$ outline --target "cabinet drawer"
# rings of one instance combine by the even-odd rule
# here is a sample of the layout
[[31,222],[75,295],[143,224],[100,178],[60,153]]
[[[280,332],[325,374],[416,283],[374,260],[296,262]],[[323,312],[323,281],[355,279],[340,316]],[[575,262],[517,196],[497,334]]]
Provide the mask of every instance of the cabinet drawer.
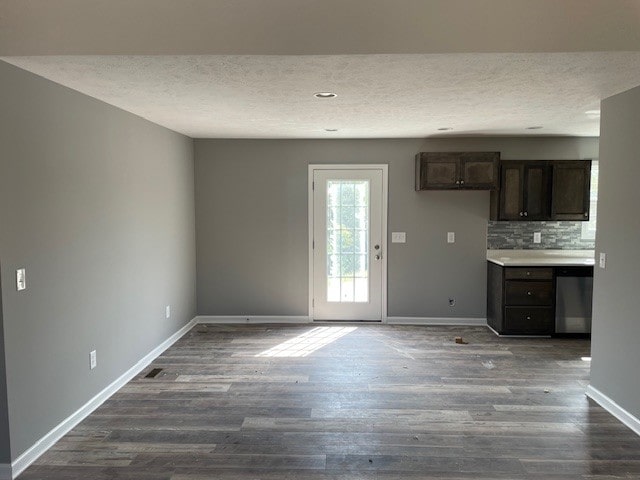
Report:
[[534,281],[510,280],[505,282],[505,304],[512,306],[549,306],[553,305],[553,282],[549,281]]
[[505,333],[512,334],[551,334],[554,330],[554,316],[552,308],[536,307],[505,307]]
[[553,279],[553,269],[544,267],[534,267],[530,268],[522,267],[505,267],[505,279],[508,280],[516,279],[539,280],[549,280]]

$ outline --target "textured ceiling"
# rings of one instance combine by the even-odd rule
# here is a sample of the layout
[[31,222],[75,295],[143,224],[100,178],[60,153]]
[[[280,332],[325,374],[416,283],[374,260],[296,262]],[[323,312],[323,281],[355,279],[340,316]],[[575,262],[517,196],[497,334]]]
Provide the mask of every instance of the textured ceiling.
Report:
[[[591,53],[372,55],[314,56],[66,56],[4,57],[3,60],[184,134],[199,138],[330,138],[421,137],[436,135],[599,135],[599,118],[584,112],[599,109],[599,100],[640,84],[640,52],[597,52]],[[336,92],[335,99],[315,99],[312,94],[320,91]],[[539,130],[525,129],[537,125],[545,127]],[[437,131],[443,127],[454,128],[449,132]],[[335,133],[324,129],[339,129]]]

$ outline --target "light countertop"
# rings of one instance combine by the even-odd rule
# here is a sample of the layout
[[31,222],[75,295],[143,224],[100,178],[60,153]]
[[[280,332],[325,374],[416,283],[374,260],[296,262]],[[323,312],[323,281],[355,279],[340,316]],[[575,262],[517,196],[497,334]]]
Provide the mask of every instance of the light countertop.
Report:
[[531,266],[546,266],[550,267],[557,266],[594,266],[595,262],[595,254],[594,250],[487,250],[487,260],[501,266],[522,266],[526,267]]

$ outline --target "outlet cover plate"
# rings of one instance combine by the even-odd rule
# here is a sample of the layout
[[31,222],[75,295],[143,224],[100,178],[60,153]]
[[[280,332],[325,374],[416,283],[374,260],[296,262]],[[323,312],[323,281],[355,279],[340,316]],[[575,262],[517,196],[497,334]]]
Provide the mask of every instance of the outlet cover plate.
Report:
[[22,291],[26,289],[26,270],[23,268],[16,270],[16,285],[17,291]]
[[455,232],[447,232],[447,243],[455,243]]

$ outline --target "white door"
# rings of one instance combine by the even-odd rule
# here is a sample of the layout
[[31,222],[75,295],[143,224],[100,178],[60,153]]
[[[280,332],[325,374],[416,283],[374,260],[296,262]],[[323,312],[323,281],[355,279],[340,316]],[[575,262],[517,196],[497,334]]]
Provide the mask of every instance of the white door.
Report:
[[382,320],[383,308],[385,250],[383,242],[386,237],[384,217],[386,210],[383,203],[386,191],[386,166],[374,166],[331,169],[312,166],[312,261],[312,316],[314,320]]

